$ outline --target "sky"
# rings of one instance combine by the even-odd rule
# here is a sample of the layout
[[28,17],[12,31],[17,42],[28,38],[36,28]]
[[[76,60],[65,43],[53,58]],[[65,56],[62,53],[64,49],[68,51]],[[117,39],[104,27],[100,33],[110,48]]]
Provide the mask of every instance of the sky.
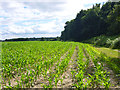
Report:
[[38,38],[41,37],[53,37],[60,36],[62,31],[64,30],[65,22],[73,19],[76,17],[77,13],[79,13],[81,9],[86,9],[90,8],[96,3],[102,3],[108,1],[106,0],[0,0],[0,40],[15,38],[24,38],[29,37],[27,38],[34,37]]

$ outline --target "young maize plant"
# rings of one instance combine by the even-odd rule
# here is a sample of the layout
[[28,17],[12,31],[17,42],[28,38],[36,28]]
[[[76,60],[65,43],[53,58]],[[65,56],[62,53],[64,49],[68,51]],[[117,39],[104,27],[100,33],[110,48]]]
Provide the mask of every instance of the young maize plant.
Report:
[[[22,41],[20,42],[3,42],[2,45],[3,46],[2,51],[2,69],[1,73],[2,77],[2,88],[30,88],[35,86],[38,81],[40,81],[39,86],[45,88],[53,88],[58,87],[58,83],[60,80],[61,84],[61,88],[66,76],[62,77],[67,71],[68,67],[69,69],[70,67],[69,63],[72,61],[71,67],[72,66],[74,67],[70,69],[70,70],[72,78],[73,87],[75,87],[81,89],[92,88],[96,88],[105,87],[107,90],[110,86],[110,81],[109,77],[108,72],[104,70],[104,68],[103,64],[106,63],[109,67],[111,64],[111,68],[117,73],[119,73],[119,68],[115,61],[111,62],[110,63],[110,58],[98,51],[92,46],[88,44],[83,43],[73,42],[47,41],[41,42],[43,41]],[[76,60],[72,59],[71,60],[72,56],[76,57]],[[74,52],[76,52],[76,56],[74,56]],[[91,69],[91,72],[88,72],[89,69]]]

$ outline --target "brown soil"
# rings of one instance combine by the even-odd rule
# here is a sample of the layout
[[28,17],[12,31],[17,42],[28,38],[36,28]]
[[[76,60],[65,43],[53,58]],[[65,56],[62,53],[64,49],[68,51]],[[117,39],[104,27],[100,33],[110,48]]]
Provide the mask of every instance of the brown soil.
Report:
[[110,82],[111,84],[110,88],[116,87],[114,88],[120,88],[120,77],[117,77],[115,73],[108,67],[107,66],[106,64],[103,64],[103,69],[107,71],[108,72],[110,73],[108,74],[110,78]]
[[[73,70],[77,71],[77,57],[78,53],[79,49],[78,51],[78,46],[76,46],[76,47],[70,61],[69,60],[69,65],[66,70],[66,71],[58,78],[63,79],[63,83],[61,83],[60,79],[57,84],[57,88],[72,88],[73,86],[73,84],[75,84],[74,76],[71,75],[71,70]],[[117,80],[119,79],[115,77],[115,75],[112,70],[108,68],[106,64],[104,64],[104,70],[108,71],[109,72],[110,72],[109,76],[110,74],[111,87],[109,88],[120,88],[120,83],[119,85],[120,80]],[[95,66],[91,58],[90,56],[89,58],[88,52],[87,54],[85,50],[83,47],[84,56],[83,61],[87,61],[85,60],[89,59],[88,69],[87,67],[85,75],[86,73],[86,76],[89,72],[89,74],[93,74],[94,70],[94,66]],[[44,87],[41,85],[45,84],[48,85],[49,82],[47,80],[46,81],[42,75],[36,80],[38,81],[34,82],[34,87],[31,88],[40,88]],[[48,77],[50,73],[51,70],[53,74],[55,71],[56,65],[58,61],[54,63],[54,65],[50,68],[51,69],[47,71]],[[19,78],[17,75],[17,77],[11,80],[11,82],[13,86],[17,84],[15,80],[20,79],[20,75]],[[70,49],[60,58],[60,61],[64,59],[68,53]],[[86,79],[87,78],[83,79],[86,80]],[[51,82],[54,83],[54,81]],[[53,87],[56,88],[56,86]],[[8,86],[8,83],[7,84]]]
[[[108,74],[110,77],[110,81],[111,85],[110,88],[120,88],[120,77],[116,77],[115,73],[108,67],[107,66],[106,64],[103,64],[103,69],[107,71],[108,72],[110,73]],[[89,61],[89,64],[87,69],[86,70],[86,74],[85,72],[86,76],[88,73],[92,75],[94,71],[94,66],[95,66],[91,58],[87,52],[86,54],[86,51],[83,47],[84,57],[86,57],[86,59],[83,59],[85,62],[88,57]],[[100,62],[97,63],[102,64]],[[102,85],[101,88],[103,88]]]
[[61,84],[60,80],[58,83],[58,86],[56,87],[61,88],[61,87],[64,88],[69,88],[73,87],[73,80],[71,72],[71,70],[75,69],[75,62],[77,59],[78,47],[76,47],[70,61],[69,62],[69,66],[67,67],[67,71],[64,72],[60,78],[63,79],[63,83]]
[[[39,77],[41,78],[36,80],[38,81],[36,81],[33,88],[42,88],[43,86],[42,87],[43,84],[48,85],[49,83],[46,79],[45,81],[43,77]],[[54,73],[55,73],[56,64],[59,63],[57,62],[59,61],[55,62],[53,66],[47,71],[47,75],[49,76],[51,70],[53,74]],[[71,48],[62,56],[61,55],[60,61],[62,61],[66,56]],[[52,83],[54,84],[53,80]],[[59,87],[59,85],[56,86]],[[59,80],[59,82],[60,82],[60,81]],[[55,86],[54,85],[54,87],[55,87]]]

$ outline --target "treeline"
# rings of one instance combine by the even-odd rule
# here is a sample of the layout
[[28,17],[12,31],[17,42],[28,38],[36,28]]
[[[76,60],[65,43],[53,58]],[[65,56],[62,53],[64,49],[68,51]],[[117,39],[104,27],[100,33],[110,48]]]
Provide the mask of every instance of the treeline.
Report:
[[93,5],[93,7],[89,9],[85,10],[81,10],[77,15],[76,18],[70,21],[68,21],[64,24],[66,24],[64,28],[65,28],[64,31],[61,32],[61,39],[65,41],[83,41],[91,38],[94,37],[98,36],[103,35],[109,36],[120,35],[120,2],[107,2],[101,7],[100,8],[100,4]]
[[20,38],[8,39],[3,40],[5,41],[59,41],[60,39],[60,37],[45,37],[37,38],[33,37],[35,38]]

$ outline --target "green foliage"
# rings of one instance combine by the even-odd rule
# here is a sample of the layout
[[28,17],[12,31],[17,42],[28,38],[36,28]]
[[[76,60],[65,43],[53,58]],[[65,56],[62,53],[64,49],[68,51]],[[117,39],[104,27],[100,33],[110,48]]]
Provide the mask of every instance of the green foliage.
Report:
[[96,46],[101,46],[115,49],[120,49],[120,36],[118,35],[114,36],[110,36],[100,35],[102,36],[94,37],[92,38],[84,41],[82,42],[89,43],[90,43]]
[[[93,37],[99,36],[102,35],[119,35],[120,33],[120,26],[119,28],[120,24],[120,2],[109,2],[105,3],[100,9],[100,4],[93,5],[93,8],[91,8],[87,10],[82,10],[77,14],[76,18],[70,21],[67,21],[66,24],[64,32],[63,30],[61,34],[61,39],[65,41],[81,41],[89,39]],[[100,44],[102,43],[98,43],[102,41],[98,41],[96,43]],[[103,45],[105,42],[104,40]]]
[[[34,86],[34,82],[41,76],[45,77],[44,78],[44,80],[49,80],[49,85],[46,86],[52,87],[53,85],[51,83],[53,76],[49,77],[48,76],[47,72],[53,65],[56,62],[61,59],[60,58],[62,54],[63,55],[71,46],[71,41],[70,43],[66,42],[52,42],[46,41],[42,42],[36,41],[33,42],[31,41],[27,42],[3,42],[2,45],[3,46],[2,53],[2,74],[3,78],[2,82],[6,84],[11,87],[19,87],[23,88],[26,87],[30,87]],[[61,67],[67,67],[68,63],[68,62],[70,56],[65,59],[66,61],[66,63],[63,63],[64,61],[63,59],[61,66],[59,66],[60,61],[58,63],[59,68]],[[19,79],[13,82],[18,84],[12,85],[11,86],[11,81],[14,77]],[[57,74],[56,72],[54,75],[58,75],[65,70],[63,68],[61,72]],[[73,51],[72,49],[68,55],[71,55]]]
[[44,37],[38,38],[32,37],[34,38],[18,38],[8,39],[2,40],[5,41],[60,41],[60,37]]
[[114,49],[116,49],[114,48],[120,49],[120,37],[117,38],[111,41],[111,46],[110,47]]
[[[41,87],[46,88],[51,88],[55,87],[57,88],[59,80],[61,83],[61,87],[65,77],[60,77],[64,74],[63,73],[67,71],[69,64],[69,63],[74,52],[76,47],[77,47],[78,50],[77,61],[73,62],[76,64],[76,69],[71,71],[72,78],[74,82],[73,86],[79,89],[94,88],[99,88],[102,86],[106,88],[107,90],[110,86],[110,82],[108,74],[103,68],[103,64],[104,62],[111,66],[111,67],[115,72],[119,73],[119,60],[112,61],[110,58],[105,55],[98,52],[95,48],[88,44],[81,43],[75,42],[63,42],[57,41],[53,42],[49,41],[29,41],[25,42],[3,42],[2,45],[3,46],[2,53],[3,53],[2,58],[2,82],[2,86],[8,88],[29,88],[34,87],[36,81],[40,79],[43,83],[40,84]],[[94,64],[94,67],[92,67],[93,71],[91,72],[94,74],[88,73],[87,72],[88,67],[89,69],[89,64],[91,60]],[[62,55],[63,56],[65,57],[63,59]]]
[[107,34],[109,35],[113,35],[120,34],[120,2],[119,2],[115,5],[114,6],[112,11],[111,9],[111,11],[107,17],[108,17],[108,21],[106,21],[110,24],[109,25]]

